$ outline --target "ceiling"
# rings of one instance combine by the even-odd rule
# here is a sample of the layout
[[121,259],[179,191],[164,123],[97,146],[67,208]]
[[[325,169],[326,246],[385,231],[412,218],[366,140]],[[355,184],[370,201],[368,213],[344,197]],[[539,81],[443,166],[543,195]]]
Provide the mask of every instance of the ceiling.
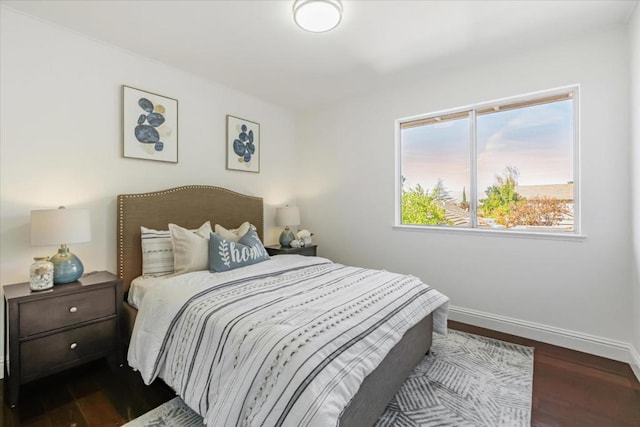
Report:
[[400,80],[416,73],[441,72],[472,61],[496,57],[551,43],[627,22],[638,1],[518,1],[463,1],[343,0],[343,20],[336,29],[327,33],[308,33],[295,26],[291,12],[293,0],[198,1],[140,0],[123,1],[117,0],[18,1],[2,0],[3,5],[60,25],[127,50],[162,62],[288,108],[305,109],[323,105]]

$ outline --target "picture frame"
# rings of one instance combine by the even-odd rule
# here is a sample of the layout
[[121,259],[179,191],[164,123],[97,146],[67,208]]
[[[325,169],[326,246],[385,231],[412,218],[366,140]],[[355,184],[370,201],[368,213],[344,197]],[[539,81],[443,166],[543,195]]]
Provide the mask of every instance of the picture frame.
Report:
[[122,89],[123,139],[123,157],[174,163],[178,163],[178,100],[165,96],[123,85]]
[[255,122],[240,118],[230,115],[226,115],[227,142],[227,169],[258,173],[260,170],[260,124]]

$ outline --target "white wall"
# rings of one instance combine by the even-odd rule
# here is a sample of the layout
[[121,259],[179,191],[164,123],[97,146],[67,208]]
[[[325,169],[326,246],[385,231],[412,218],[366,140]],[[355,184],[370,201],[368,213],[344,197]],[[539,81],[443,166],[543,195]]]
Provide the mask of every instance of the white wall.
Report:
[[[544,48],[499,60],[430,75],[428,70],[404,83],[324,109],[304,114],[299,123],[298,138],[304,145],[298,200],[319,245],[320,253],[341,262],[414,274],[448,295],[454,308],[452,317],[529,337],[626,360],[632,335],[631,274],[629,127],[629,55],[626,29],[621,28],[571,41],[553,43]],[[582,241],[562,241],[433,232],[394,231],[394,119],[567,85],[581,84],[582,223],[586,239]]]
[[[28,272],[33,256],[55,254],[56,247],[30,247],[29,226],[31,209],[62,206],[90,208],[92,223],[92,239],[90,243],[72,245],[71,249],[83,260],[85,271],[104,270],[116,271],[115,248],[116,224],[115,197],[120,193],[143,192],[190,184],[201,184],[223,186],[242,193],[261,196],[265,199],[266,242],[276,242],[279,230],[273,224],[274,207],[294,198],[293,184],[287,171],[294,158],[294,117],[293,113],[217,84],[209,82],[164,65],[95,41],[62,28],[39,21],[2,7],[0,14],[0,90],[1,94],[0,193],[0,283],[5,284],[28,280]],[[121,84],[179,99],[179,164],[121,158]],[[227,113],[261,123],[261,170],[259,174],[225,170],[225,117]],[[4,314],[0,313],[0,330],[4,330]]]
[[629,27],[631,62],[630,72],[631,80],[631,143],[632,149],[631,166],[633,175],[632,186],[632,224],[634,231],[633,236],[634,246],[632,268],[634,291],[632,295],[634,310],[634,316],[633,320],[634,330],[632,353],[634,359],[632,365],[637,376],[640,380],[640,225],[639,221],[640,217],[640,6],[636,5]]

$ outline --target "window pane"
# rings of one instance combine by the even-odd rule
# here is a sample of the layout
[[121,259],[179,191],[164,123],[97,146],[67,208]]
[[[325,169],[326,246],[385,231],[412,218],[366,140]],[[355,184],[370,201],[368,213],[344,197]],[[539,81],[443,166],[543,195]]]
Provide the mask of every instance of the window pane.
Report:
[[530,231],[573,231],[573,147],[574,143],[573,100],[568,99],[515,108],[496,108],[480,110],[477,116],[477,165],[478,227],[494,227]]
[[445,116],[432,117],[403,123],[400,129],[402,191],[401,224],[418,224],[441,225],[470,227],[470,218],[468,198],[470,193],[470,123],[468,111]]

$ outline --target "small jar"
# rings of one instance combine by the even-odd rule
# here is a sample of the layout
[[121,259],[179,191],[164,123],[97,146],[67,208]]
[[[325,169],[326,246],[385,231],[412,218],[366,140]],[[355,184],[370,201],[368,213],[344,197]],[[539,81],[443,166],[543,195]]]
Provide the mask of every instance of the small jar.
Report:
[[30,289],[33,291],[40,291],[52,288],[53,286],[54,266],[52,262],[50,262],[48,257],[35,257],[33,263],[30,268]]

